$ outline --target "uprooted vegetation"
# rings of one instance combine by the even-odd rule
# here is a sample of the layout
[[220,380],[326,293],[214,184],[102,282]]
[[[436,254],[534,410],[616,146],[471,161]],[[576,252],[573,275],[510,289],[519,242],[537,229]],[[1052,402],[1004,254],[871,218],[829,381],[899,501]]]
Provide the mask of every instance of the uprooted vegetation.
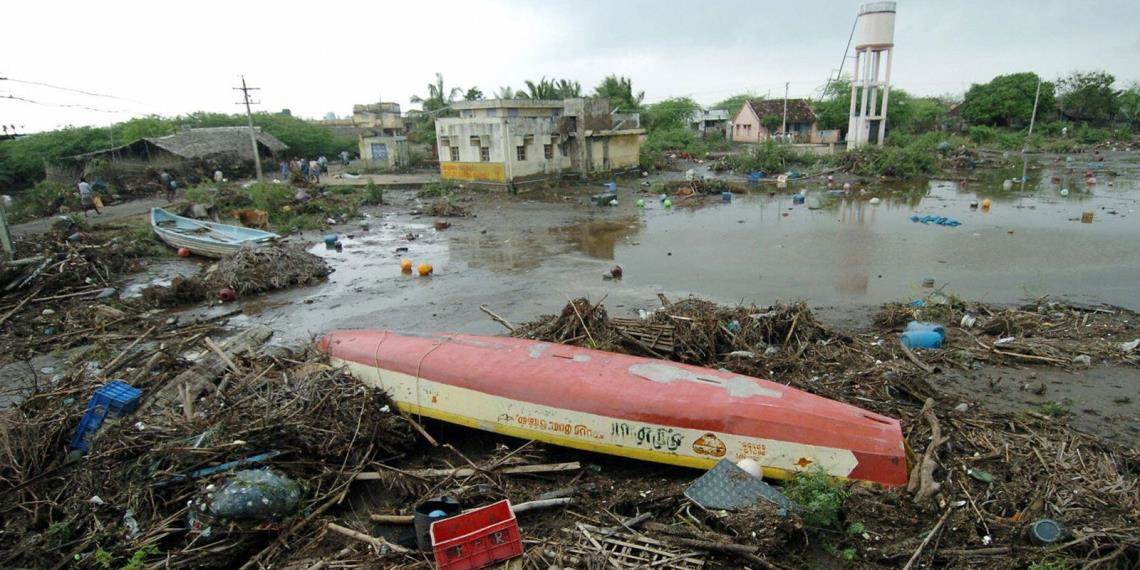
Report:
[[[1056,418],[1031,411],[1015,414],[952,410],[953,400],[939,400],[939,390],[926,380],[934,364],[967,367],[980,363],[1073,366],[1073,357],[1081,353],[1110,361],[1134,363],[1137,356],[1121,344],[1136,336],[1136,315],[1119,309],[1084,309],[1044,300],[1027,308],[1003,309],[958,301],[947,308],[925,309],[895,303],[884,307],[876,330],[846,335],[820,323],[804,304],[757,307],[724,307],[694,298],[667,304],[644,320],[610,318],[602,305],[578,298],[557,314],[517,327],[514,336],[586,346],[730,370],[751,376],[774,378],[793,387],[901,419],[908,444],[917,456],[910,489],[836,488],[807,476],[786,486],[786,491],[812,506],[802,515],[807,533],[841,560],[859,560],[868,565],[897,567],[912,557],[934,563],[1019,567],[1046,559],[1073,566],[1093,562],[1126,567],[1140,558],[1140,528],[1135,517],[1139,504],[1140,454],[1135,448],[1071,429]],[[902,352],[894,333],[909,319],[935,317],[950,329],[946,347],[916,356]],[[1025,541],[1026,526],[1040,518],[1060,519],[1072,533],[1062,542],[1045,549]],[[811,538],[802,537],[761,553],[777,564],[803,565]],[[973,330],[954,326],[966,310],[979,317]],[[923,543],[930,532],[939,536],[935,548]],[[832,529],[853,527],[857,532],[837,533]],[[1015,333],[1018,339],[997,341]],[[750,544],[738,534],[736,542]]]
[[[299,188],[291,185],[266,182],[250,184],[247,188],[234,184],[206,185],[188,189],[185,196],[188,201],[214,207],[223,219],[231,217],[233,211],[250,207],[267,212],[270,227],[281,232],[288,231],[322,229],[328,227],[330,218],[336,222],[343,222],[358,215],[360,206],[378,197],[366,190],[363,194],[352,188],[325,190]],[[382,204],[382,192],[378,198]]]
[[143,296],[150,304],[158,306],[177,306],[206,300],[225,287],[231,289],[239,296],[261,293],[298,286],[313,285],[331,273],[331,269],[323,259],[305,250],[302,246],[294,244],[275,244],[270,246],[254,247],[248,246],[210,266],[199,275],[175,278],[169,286],[153,286],[143,291]]

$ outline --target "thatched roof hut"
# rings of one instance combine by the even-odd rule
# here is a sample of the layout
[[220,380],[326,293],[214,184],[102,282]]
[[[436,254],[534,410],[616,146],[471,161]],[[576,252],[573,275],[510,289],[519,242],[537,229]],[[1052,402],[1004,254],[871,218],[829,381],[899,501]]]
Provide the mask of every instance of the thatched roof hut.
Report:
[[[77,159],[107,158],[122,159],[134,159],[149,162],[159,157],[175,157],[189,161],[252,162],[253,156],[248,127],[210,127],[206,128],[192,128],[167,136],[142,138],[122,146],[76,156]],[[264,157],[274,157],[278,153],[289,147],[272,135],[255,128],[255,134],[258,144],[259,154]]]

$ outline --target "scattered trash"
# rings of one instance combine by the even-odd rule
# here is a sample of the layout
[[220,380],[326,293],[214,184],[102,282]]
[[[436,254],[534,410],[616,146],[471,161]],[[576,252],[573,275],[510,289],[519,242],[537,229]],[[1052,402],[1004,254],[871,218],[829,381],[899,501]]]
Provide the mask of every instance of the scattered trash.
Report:
[[1046,545],[1054,543],[1060,539],[1066,532],[1064,526],[1060,523],[1052,519],[1044,518],[1036,521],[1029,526],[1029,534],[1031,539],[1038,544],[1042,545]]
[[1073,358],[1072,362],[1085,368],[1091,367],[1092,363],[1091,356],[1086,354],[1082,354]]
[[420,276],[430,276],[433,272],[433,265],[426,263],[422,263],[417,267],[417,271]]
[[792,194],[792,201],[794,205],[804,204],[806,199],[804,195],[800,193]]
[[334,246],[338,239],[337,234],[327,234],[323,236],[323,240],[326,246]]
[[900,340],[903,346],[909,348],[940,349],[943,341],[943,336],[933,331],[905,331],[900,336]]
[[881,203],[881,199],[877,197],[874,197],[869,200],[869,204],[874,205],[878,205]]
[[1060,190],[1060,196],[1064,197],[1068,197],[1069,195],[1069,190],[1066,188]]
[[140,390],[120,380],[114,380],[95,390],[88,402],[87,408],[77,427],[70,444],[71,449],[85,452],[89,450],[91,436],[98,431],[106,418],[120,418],[131,413],[137,408],[141,394]]
[[963,315],[962,319],[960,320],[960,324],[962,328],[969,328],[973,327],[977,320],[975,316],[968,314]]
[[413,522],[417,546],[422,550],[428,550],[432,548],[432,541],[430,533],[430,528],[435,521],[459,515],[462,511],[462,507],[456,498],[449,496],[444,496],[430,499],[415,506],[413,510]]
[[236,520],[267,520],[279,518],[293,513],[300,504],[302,492],[300,484],[287,477],[267,469],[237,471],[219,487],[218,491],[209,494],[197,504],[199,509],[217,517]]
[[986,198],[982,200],[981,206],[983,210],[989,210],[989,209],[991,205],[991,200],[988,198]]
[[914,215],[909,219],[913,222],[918,223],[939,225],[949,227],[956,227],[962,225],[958,220],[949,217],[932,215],[922,216]]
[[933,288],[935,284],[935,279],[933,278],[924,278],[922,282],[922,287],[927,288]]
[[1081,223],[1087,223],[1091,224],[1094,219],[1094,212],[1090,211],[1083,211],[1081,217]]
[[236,301],[237,297],[237,293],[233,288],[226,287],[219,290],[217,296],[221,302],[226,303]]
[[981,469],[968,468],[966,472],[971,477],[981,482],[987,483],[992,483],[994,480],[994,476],[990,473]]
[[617,279],[621,279],[623,275],[623,268],[619,265],[614,265],[610,270],[609,274],[612,278]]
[[969,404],[962,402],[964,403],[960,403],[954,407],[955,412],[963,413],[967,412],[969,408]]
[[749,507],[762,499],[788,512],[798,511],[800,507],[780,491],[731,461],[727,459],[720,459],[714,467],[698,478],[686,488],[684,495],[702,508],[713,510],[737,510]]
[[480,508],[470,510],[458,515],[433,522],[430,528],[431,541],[437,567],[441,570],[463,570],[486,567],[496,562],[517,557],[524,553],[520,530],[509,500],[503,500]]
[[1138,347],[1140,347],[1140,338],[1128,342],[1120,343],[1120,350],[1123,352],[1130,352],[1134,350]]

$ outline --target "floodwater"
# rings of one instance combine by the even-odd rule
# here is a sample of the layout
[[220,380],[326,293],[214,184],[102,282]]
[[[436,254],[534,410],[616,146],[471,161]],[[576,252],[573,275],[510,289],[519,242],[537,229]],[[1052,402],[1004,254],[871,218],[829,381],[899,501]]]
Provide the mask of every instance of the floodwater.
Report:
[[[871,184],[845,196],[830,195],[822,182],[797,182],[784,189],[762,184],[726,203],[719,195],[676,199],[673,208],[662,207],[653,187],[644,187],[638,179],[619,181],[617,207],[596,207],[587,200],[601,186],[576,186],[509,196],[501,193],[479,194],[464,203],[477,217],[450,220],[454,227],[437,232],[432,219],[408,213],[418,202],[411,191],[385,193],[397,204],[372,211],[371,230],[342,227],[342,252],[313,246],[336,270],[325,285],[276,294],[269,303],[292,302],[249,318],[269,323],[289,340],[301,340],[331,329],[356,327],[495,333],[502,329],[478,309],[483,304],[514,323],[559,310],[569,297],[605,298],[610,313],[625,317],[658,305],[657,292],[675,298],[692,294],[725,303],[769,304],[782,300],[804,299],[814,307],[865,308],[929,292],[920,285],[927,278],[966,298],[995,303],[1012,303],[1046,294],[1092,303],[1104,302],[1139,310],[1140,239],[1140,153],[1110,153],[1106,162],[1093,165],[1097,182],[1087,186],[1082,178],[1093,155],[1074,156],[1072,162],[1048,156],[1029,166],[1029,182],[1003,191],[1002,180],[1021,176],[1021,169],[972,171],[966,179],[926,180],[903,184]],[[400,257],[433,264],[436,274],[425,278],[400,273]],[[929,214],[956,218],[961,227],[916,224],[909,218]],[[624,268],[624,280],[602,279],[614,263]],[[806,204],[792,204],[795,190],[807,193]],[[970,205],[986,198],[993,202],[988,212]],[[1082,212],[1094,212],[1092,224],[1080,223]]]

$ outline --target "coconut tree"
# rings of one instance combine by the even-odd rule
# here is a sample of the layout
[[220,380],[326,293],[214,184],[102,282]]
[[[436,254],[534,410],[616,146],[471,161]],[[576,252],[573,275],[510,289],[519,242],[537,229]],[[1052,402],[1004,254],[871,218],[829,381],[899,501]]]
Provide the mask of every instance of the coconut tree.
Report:
[[594,95],[600,97],[605,97],[610,100],[611,108],[625,112],[637,112],[644,98],[644,91],[640,91],[635,94],[632,88],[632,82],[630,78],[610,74],[595,88]]
[[445,90],[442,74],[438,72],[435,74],[436,81],[427,85],[428,95],[426,98],[414,94],[410,99],[411,103],[421,103],[424,111],[434,111],[447,107],[457,98],[463,94],[463,90],[458,87],[453,87],[449,90]]

